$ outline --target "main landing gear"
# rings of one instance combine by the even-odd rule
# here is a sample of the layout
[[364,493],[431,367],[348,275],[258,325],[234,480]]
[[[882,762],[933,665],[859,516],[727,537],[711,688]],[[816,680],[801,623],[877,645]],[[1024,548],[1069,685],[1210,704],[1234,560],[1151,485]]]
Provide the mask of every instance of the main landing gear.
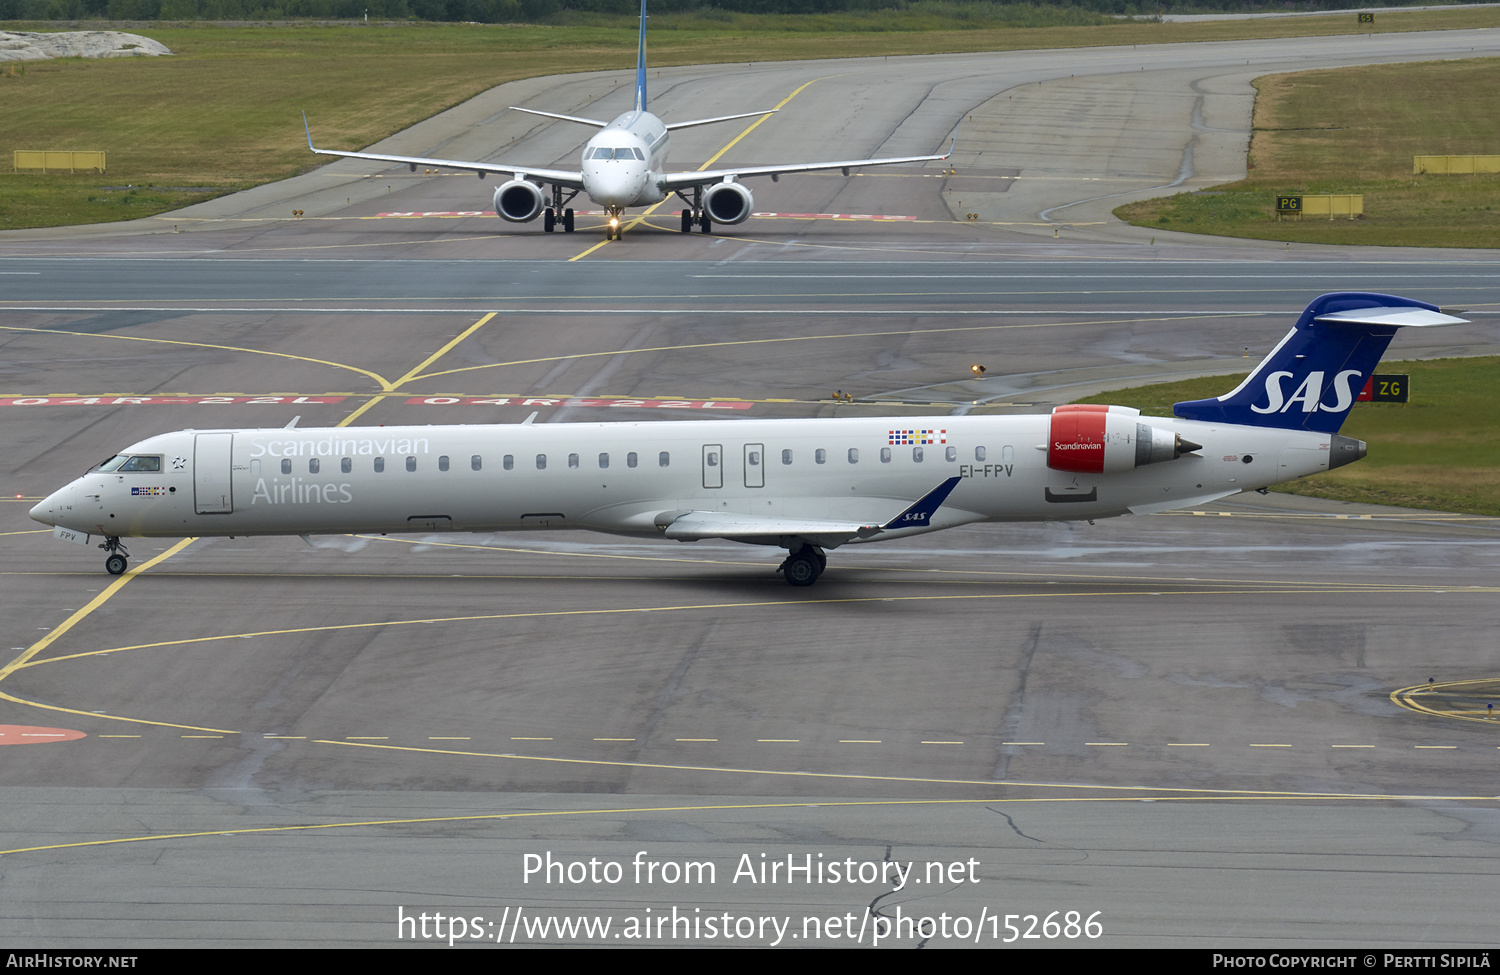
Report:
[[777,571],[783,572],[787,584],[796,587],[804,587],[813,585],[825,569],[827,560],[823,551],[816,546],[804,544],[801,548],[790,552]]
[[706,209],[702,204],[703,190],[701,186],[692,187],[692,200],[688,199],[681,190],[676,191],[676,196],[689,206],[680,212],[681,228],[681,233],[691,233],[695,222],[703,234],[709,234],[712,230],[712,221]]
[[552,204],[543,210],[543,232],[552,233],[560,221],[565,233],[573,233],[575,228],[574,211],[571,207],[566,207],[567,203],[571,201],[578,191],[574,190],[564,199],[562,186],[553,185],[552,190]]
[[128,567],[128,552],[121,543],[119,537],[106,536],[105,540],[98,546],[107,553],[105,565],[107,572],[112,575],[122,575]]

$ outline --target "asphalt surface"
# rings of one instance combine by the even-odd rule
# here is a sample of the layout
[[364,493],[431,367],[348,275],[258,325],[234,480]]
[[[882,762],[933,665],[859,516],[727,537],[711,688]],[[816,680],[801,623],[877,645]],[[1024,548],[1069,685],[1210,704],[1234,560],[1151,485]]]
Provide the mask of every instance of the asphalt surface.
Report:
[[[24,514],[37,497],[136,439],[182,427],[336,424],[361,409],[358,424],[850,415],[1030,410],[1153,376],[1232,373],[1269,349],[1317,292],[1371,287],[1471,310],[1475,325],[1399,335],[1391,357],[1497,353],[1494,254],[1338,249],[1158,238],[1084,219],[1099,177],[1120,197],[1177,176],[1197,118],[1233,131],[1213,80],[1300,66],[1495,52],[1488,31],[1235,46],[662,70],[659,113],[679,119],[773,104],[820,77],[722,162],[930,151],[963,122],[958,178],[928,170],[757,183],[757,209],[767,215],[710,236],[678,234],[671,214],[650,215],[609,246],[596,231],[548,235],[481,215],[393,217],[484,209],[489,193],[472,177],[362,171],[351,163],[137,226],[0,236],[0,387],[8,486],[0,517],[10,664],[0,669],[0,742],[19,741],[0,766],[0,935],[27,947],[523,944],[836,945],[1048,945],[1421,948],[1491,945],[1499,820],[1492,788],[1498,726],[1483,719],[1496,674],[1496,520],[1256,496],[1193,512],[1084,524],[991,525],[836,551],[816,588],[792,591],[774,573],[776,554],[726,543],[683,545],[560,533],[133,542],[131,576],[106,577],[99,552],[54,541]],[[507,103],[608,117],[616,78],[593,75],[510,86],[392,140],[382,150],[566,161],[587,134],[500,111]],[[673,158],[702,164],[741,129],[684,130]],[[1089,127],[1084,75],[1110,89],[1112,127]],[[974,191],[1004,198],[990,219],[964,221]]]

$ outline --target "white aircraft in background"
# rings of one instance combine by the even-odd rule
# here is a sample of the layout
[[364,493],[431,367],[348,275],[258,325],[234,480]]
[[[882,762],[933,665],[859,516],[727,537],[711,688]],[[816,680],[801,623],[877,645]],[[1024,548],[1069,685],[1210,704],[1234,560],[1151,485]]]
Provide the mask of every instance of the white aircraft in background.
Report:
[[1174,418],[1149,417],[1124,407],[1062,406],[1047,415],[637,422],[183,431],[149,438],[125,449],[36,505],[30,514],[61,538],[83,544],[100,534],[110,574],[127,571],[121,538],[512,530],[572,528],[689,541],[718,538],[787,549],[781,569],[792,586],[812,585],[826,567],[826,549],[986,521],[1087,519],[1184,508],[1348,464],[1365,456],[1365,443],[1336,433],[1397,328],[1462,323],[1429,304],[1380,294],[1338,292],[1315,299],[1285,338],[1240,386],[1219,398],[1177,403]]
[[[847,176],[852,168],[946,160],[952,152],[936,155],[763,166],[676,173],[664,172],[671,130],[771,114],[775,109],[667,124],[647,110],[645,51],[647,18],[646,0],[642,0],[634,108],[609,122],[514,107],[521,112],[593,126],[602,130],[585,144],[579,172],[514,165],[316,149],[304,116],[309,147],[314,153],[405,164],[414,172],[417,166],[473,171],[483,178],[487,173],[508,174],[512,177],[495,191],[492,204],[499,217],[512,222],[528,222],[542,214],[544,231],[551,233],[559,222],[566,233],[574,230],[574,210],[566,205],[581,191],[606,211],[608,239],[621,236],[620,217],[627,208],[655,205],[674,193],[690,207],[681,211],[681,232],[690,233],[695,222],[702,233],[710,233],[713,223],[735,225],[745,221],[753,211],[753,194],[739,180],[749,177],[839,169]],[[551,201],[542,188],[550,183]]]

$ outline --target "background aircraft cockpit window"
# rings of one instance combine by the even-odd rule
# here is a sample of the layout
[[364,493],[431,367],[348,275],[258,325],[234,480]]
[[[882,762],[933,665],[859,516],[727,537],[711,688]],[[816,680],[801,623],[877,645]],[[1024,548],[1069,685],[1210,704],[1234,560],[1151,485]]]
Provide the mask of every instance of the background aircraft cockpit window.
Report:
[[121,472],[159,472],[161,468],[161,457],[140,455],[129,457],[115,469]]

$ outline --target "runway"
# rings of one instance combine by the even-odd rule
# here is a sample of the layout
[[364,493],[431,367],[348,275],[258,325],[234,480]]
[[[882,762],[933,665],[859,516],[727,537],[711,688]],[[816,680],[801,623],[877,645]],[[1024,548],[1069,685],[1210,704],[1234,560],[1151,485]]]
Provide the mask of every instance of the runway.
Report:
[[[1497,354],[1495,255],[1206,242],[1090,222],[1078,178],[1118,180],[1115,197],[1175,176],[1192,132],[1233,131],[1231,75],[1495,49],[1485,31],[1174,49],[662,70],[661,115],[682,118],[775,103],[809,79],[807,110],[837,126],[777,118],[735,145],[736,161],[930,150],[970,111],[976,148],[952,179],[924,172],[757,183],[757,211],[848,217],[761,217],[705,238],[655,214],[606,247],[595,232],[547,235],[482,216],[379,216],[481,209],[488,195],[473,177],[367,173],[348,163],[134,228],[0,235],[0,404],[10,489],[0,513],[9,661],[0,671],[0,765],[0,933],[28,948],[543,944],[1438,948],[1491,945],[1500,820],[1491,784],[1500,739],[1481,708],[1496,670],[1497,520],[1251,495],[1198,511],[1085,524],[985,525],[835,552],[818,587],[792,591],[774,573],[776,554],[727,543],[680,545],[566,533],[134,541],[131,575],[107,577],[96,550],[58,543],[25,516],[35,498],[131,442],[180,427],[427,423],[954,413],[1041,410],[1097,389],[1247,369],[1317,292],[1369,288],[1468,309],[1474,325],[1399,335],[1389,357]],[[612,78],[591,76],[512,85],[390,141],[383,151],[524,152],[534,161],[567,159],[584,134],[498,112],[507,103],[607,116]],[[1142,151],[1120,157],[1062,138],[1013,135],[1021,117],[1062,119],[1095,96],[1090,76],[1123,95],[1101,108]],[[992,158],[1004,200],[980,222],[949,202]],[[674,160],[707,160],[740,130],[687,130]]]

